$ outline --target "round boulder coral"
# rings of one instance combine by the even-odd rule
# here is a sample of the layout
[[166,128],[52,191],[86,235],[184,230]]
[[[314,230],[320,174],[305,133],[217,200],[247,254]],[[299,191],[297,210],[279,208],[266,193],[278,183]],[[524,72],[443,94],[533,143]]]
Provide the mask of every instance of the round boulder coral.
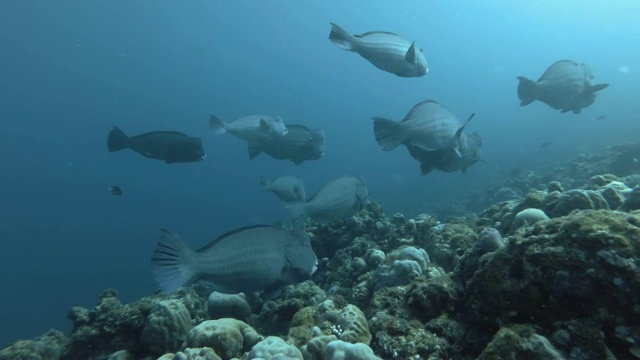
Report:
[[185,339],[189,331],[192,327],[190,314],[182,302],[176,299],[159,301],[152,306],[150,313],[146,320],[141,336],[141,340],[146,344],[151,352],[155,354],[161,354],[178,350],[181,344]]
[[229,359],[235,357],[241,357],[244,352],[249,350],[263,338],[250,326],[239,320],[228,318],[205,321],[191,329],[181,347],[211,347],[224,359]]
[[270,336],[254,345],[250,352],[245,357],[245,359],[264,359],[268,360],[285,359],[302,359],[302,353],[295,347],[287,343],[281,338],[273,336]]
[[510,232],[513,233],[518,229],[524,226],[529,226],[539,221],[550,219],[542,210],[535,208],[527,208],[517,213],[512,224]]
[[213,291],[208,298],[208,312],[211,318],[211,319],[228,318],[233,318],[244,321],[251,315],[251,309],[244,295],[242,294],[225,294]]

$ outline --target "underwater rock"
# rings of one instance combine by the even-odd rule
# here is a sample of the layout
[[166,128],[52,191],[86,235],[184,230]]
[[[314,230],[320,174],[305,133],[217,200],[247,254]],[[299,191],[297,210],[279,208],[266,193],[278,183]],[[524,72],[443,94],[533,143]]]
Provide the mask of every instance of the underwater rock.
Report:
[[202,348],[187,348],[182,351],[175,353],[169,353],[162,356],[157,360],[223,360],[215,352],[212,348],[204,347]]
[[382,360],[373,353],[372,349],[365,344],[360,343],[354,344],[338,340],[330,342],[327,346],[325,356],[326,360]]
[[547,184],[546,188],[549,193],[554,191],[563,192],[564,190],[562,187],[561,183],[557,181],[552,181]]
[[494,228],[485,228],[479,235],[476,243],[473,248],[466,252],[460,260],[454,271],[454,277],[460,284],[464,286],[477,270],[480,266],[480,262],[483,256],[488,253],[491,253],[505,247],[507,245],[507,241],[503,239],[499,231]]
[[333,341],[337,340],[336,335],[321,335],[314,337],[305,345],[301,348],[301,352],[303,356],[304,360],[325,360],[325,356],[326,349],[329,343]]
[[500,233],[497,229],[493,228],[485,228],[478,236],[476,243],[472,249],[476,254],[482,255],[486,253],[495,251],[505,246],[506,242],[502,237]]
[[251,351],[243,358],[247,360],[254,359],[276,360],[297,359],[303,360],[302,354],[299,349],[287,343],[281,338],[273,336],[269,336],[252,347]]
[[497,329],[502,324],[531,322],[534,318],[536,326],[548,333],[555,331],[559,322],[574,319],[591,319],[591,328],[601,329],[608,345],[616,355],[628,352],[628,343],[624,348],[610,339],[616,339],[612,329],[616,326],[630,326],[640,321],[640,308],[636,307],[640,300],[640,281],[637,258],[640,254],[640,213],[623,213],[606,210],[583,210],[574,212],[569,216],[549,220],[535,226],[524,233],[518,233],[511,237],[509,246],[483,257],[483,264],[469,281],[465,288],[459,316],[466,319],[467,324],[478,328]]
[[68,344],[61,359],[67,360],[101,358],[108,356],[117,350],[127,350],[136,358],[143,358],[148,352],[147,346],[140,341],[146,319],[156,301],[170,299],[180,299],[188,311],[191,318],[197,322],[207,318],[205,301],[195,293],[192,288],[185,287],[168,296],[157,295],[143,298],[130,304],[123,304],[115,297],[117,293],[113,290],[104,291],[99,297],[99,304],[91,310],[77,307],[71,309],[67,317],[73,321],[73,327]]
[[371,340],[372,336],[369,330],[367,319],[361,310],[355,305],[346,303],[343,297],[337,295],[320,303],[316,306],[310,306],[300,310],[294,315],[288,337],[289,342],[300,347],[309,342],[314,337],[318,335],[313,332],[318,331],[322,334],[332,334],[338,339],[348,342],[369,344]]
[[141,334],[141,341],[147,345],[150,351],[154,354],[162,354],[179,350],[180,346],[185,339],[189,331],[192,327],[191,320],[188,310],[180,300],[173,299],[160,301],[154,304],[151,308],[149,316],[146,319],[144,327]]
[[551,217],[556,217],[568,215],[570,213],[575,210],[585,210],[592,209],[596,210],[601,209],[609,209],[608,202],[597,192],[592,190],[573,189],[563,192],[550,212]]
[[208,299],[208,312],[211,319],[213,320],[226,317],[229,318],[234,318],[238,320],[246,321],[251,314],[251,308],[243,294],[225,294],[214,291],[210,295]]
[[524,226],[529,226],[541,221],[550,219],[542,210],[534,208],[528,208],[521,211],[516,214],[513,221],[511,225],[510,233],[512,233]]
[[415,280],[407,287],[407,294],[405,298],[405,303],[412,311],[415,316],[425,322],[444,314],[452,311],[457,301],[457,295],[456,286],[448,274],[443,272],[440,276],[433,277],[428,279],[422,277]]
[[106,358],[106,360],[135,360],[135,358],[129,351],[125,350],[120,350],[115,352]]
[[62,332],[51,328],[48,332],[36,338],[29,340],[19,340],[4,349],[0,350],[0,360],[12,360],[16,359],[35,360],[55,360],[59,359],[64,350],[68,340]]
[[528,326],[517,325],[511,328],[507,327],[501,328],[484,350],[479,356],[477,360],[502,359],[510,358],[517,359],[544,360],[564,360],[566,357],[561,354],[545,337],[535,333],[534,329]]
[[368,251],[366,255],[365,256],[367,260],[367,264],[371,267],[374,268],[384,261],[386,254],[381,250],[377,249],[373,249],[373,250]]
[[640,209],[640,186],[635,186],[628,195],[622,205],[621,203],[620,209],[624,211],[629,211],[636,210]]
[[414,278],[423,274],[429,263],[429,256],[425,250],[417,247],[409,246],[393,252],[387,258],[387,262],[393,261],[391,264],[385,263],[378,266],[370,281],[371,288],[375,291],[383,287],[406,285]]
[[448,272],[452,271],[463,254],[475,244],[477,237],[475,231],[466,225],[456,224],[445,224],[443,227],[432,232],[427,242],[423,247],[427,252],[433,262]]
[[248,321],[257,330],[261,333],[276,334],[287,334],[295,314],[303,308],[317,304],[328,297],[324,291],[310,281],[307,281],[296,285],[285,288],[283,294],[280,298],[268,300],[262,304],[259,314],[252,314]]
[[256,344],[263,339],[252,327],[242,321],[229,318],[224,318],[215,320],[207,320],[194,327],[188,334],[182,345],[183,348],[191,347],[189,348],[210,347],[224,359],[230,359],[236,357],[241,357],[244,352],[249,350]]

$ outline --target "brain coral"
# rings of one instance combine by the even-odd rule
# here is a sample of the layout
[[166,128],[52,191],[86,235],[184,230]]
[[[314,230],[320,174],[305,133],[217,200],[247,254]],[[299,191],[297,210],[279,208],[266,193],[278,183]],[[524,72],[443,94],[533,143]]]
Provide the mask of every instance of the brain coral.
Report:
[[183,348],[188,347],[211,347],[224,359],[229,359],[235,357],[241,357],[244,352],[249,350],[263,338],[249,325],[239,320],[228,318],[205,321],[193,328],[188,334],[182,345]]
[[330,360],[382,360],[374,354],[370,347],[362,343],[352,344],[340,340],[336,340],[329,343],[326,350],[325,359]]
[[155,303],[151,308],[150,313],[146,320],[141,336],[141,340],[146,344],[153,353],[158,354],[178,350],[181,344],[184,340],[192,327],[190,314],[184,305],[180,300],[165,300]]
[[287,343],[281,338],[273,336],[270,336],[255,345],[244,359],[261,359],[272,360],[281,359],[279,360],[288,359],[302,359],[303,357],[301,352],[295,347]]

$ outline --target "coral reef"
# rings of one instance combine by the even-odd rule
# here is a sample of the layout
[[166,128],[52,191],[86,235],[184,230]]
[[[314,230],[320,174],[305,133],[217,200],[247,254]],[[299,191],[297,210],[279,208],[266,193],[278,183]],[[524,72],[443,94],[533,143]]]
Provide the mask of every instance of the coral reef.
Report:
[[474,200],[474,205],[487,204],[479,213],[440,221],[426,213],[411,219],[399,213],[387,218],[380,205],[373,202],[351,219],[324,225],[307,222],[305,226],[319,259],[318,269],[311,280],[287,287],[273,299],[262,299],[256,294],[210,294],[196,286],[183,288],[170,295],[153,294],[130,304],[121,304],[113,290],[104,291],[93,309],[73,307],[68,316],[74,326],[68,337],[54,329],[33,340],[21,340],[0,351],[0,360],[11,359],[164,359],[367,359],[617,359],[640,358],[640,203],[640,170],[631,154],[640,154],[640,144],[625,144],[594,155],[580,155],[567,166],[542,177],[530,172],[518,172]]

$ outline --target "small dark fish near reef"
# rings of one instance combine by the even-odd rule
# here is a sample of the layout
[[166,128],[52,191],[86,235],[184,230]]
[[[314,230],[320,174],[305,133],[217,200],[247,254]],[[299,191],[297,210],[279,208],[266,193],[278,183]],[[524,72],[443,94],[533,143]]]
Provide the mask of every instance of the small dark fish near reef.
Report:
[[550,141],[545,141],[541,143],[540,146],[541,148],[545,148],[551,145],[553,143]]
[[412,42],[394,33],[378,31],[369,32],[359,35],[351,35],[335,23],[331,23],[332,28],[328,39],[335,45],[344,50],[356,52],[375,66],[382,70],[396,75],[402,77],[420,77],[425,75],[428,71],[428,66],[421,49]]
[[163,294],[171,293],[183,285],[192,281],[199,281],[216,291],[224,293],[255,292],[263,291],[276,292],[286,285],[299,283],[310,278],[317,268],[317,258],[311,247],[309,236],[301,229],[290,231],[271,226],[261,225],[241,228],[222,235],[197,251],[191,249],[175,234],[167,230],[162,230],[162,236],[151,259],[152,270]]
[[120,187],[116,186],[112,186],[108,188],[109,193],[115,196],[121,196],[123,193]]
[[201,139],[197,137],[191,137],[179,132],[171,131],[157,131],[145,133],[130,137],[125,134],[122,130],[114,126],[108,136],[107,143],[109,152],[113,152],[128,148],[148,158],[162,160],[168,163],[178,163],[195,162],[203,160],[206,156]]
[[592,81],[594,77],[590,68],[584,63],[579,64],[570,60],[561,60],[551,65],[538,80],[535,82],[522,76],[517,77],[519,83],[517,91],[521,106],[525,106],[537,100],[542,102],[564,113],[571,111],[576,114],[579,114],[583,108],[587,107],[594,103],[596,96],[596,92],[607,88],[610,84],[604,83],[594,85]]

